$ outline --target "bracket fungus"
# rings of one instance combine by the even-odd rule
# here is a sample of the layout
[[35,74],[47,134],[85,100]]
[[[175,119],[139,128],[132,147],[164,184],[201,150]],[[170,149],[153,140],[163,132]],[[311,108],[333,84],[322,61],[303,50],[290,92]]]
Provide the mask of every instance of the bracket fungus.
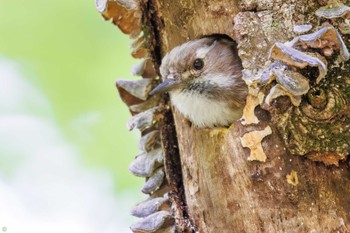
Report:
[[148,99],[148,94],[152,88],[152,84],[154,84],[154,80],[152,79],[141,79],[139,80],[132,81],[128,80],[117,80],[116,85],[119,91],[122,92],[121,88],[122,89],[131,95],[142,100],[144,100]]
[[[315,161],[320,161],[328,165],[338,165],[340,160],[345,160],[350,152],[350,112],[348,107],[350,86],[350,78],[344,75],[344,69],[336,65],[338,61],[343,63],[349,59],[349,52],[339,32],[333,26],[327,26],[309,34],[297,36],[292,40],[283,44],[278,42],[273,45],[270,52],[270,59],[275,61],[255,77],[255,82],[248,87],[255,90],[255,93],[263,93],[263,99],[260,103],[261,107],[271,113],[272,125],[276,127],[284,142],[286,147],[291,154],[304,156]],[[283,102],[284,109],[277,109],[278,103],[286,100],[278,98],[282,96],[288,96],[291,103]],[[250,159],[256,159],[255,154],[251,151]],[[338,53],[340,59],[336,60],[334,52]],[[257,104],[256,100],[248,102],[247,104]],[[247,141],[243,140],[242,145],[247,147]],[[264,156],[260,156],[258,160],[265,161]],[[257,135],[259,131],[254,131]]]
[[159,130],[154,130],[141,137],[140,142],[139,140],[138,148],[143,151],[148,152],[151,150],[157,148],[155,147],[160,147],[160,134]]
[[158,122],[162,117],[161,110],[162,108],[158,106],[157,106],[153,108],[152,108],[133,116],[129,121],[128,120],[127,127],[130,131],[131,130],[135,128],[139,129],[142,132],[147,129],[150,128]]
[[338,50],[340,53],[341,61],[347,61],[350,55],[346,46],[338,31],[332,26],[328,26],[321,29],[313,33],[299,36],[295,38],[291,41],[286,44],[294,47],[300,45],[305,48],[322,49],[321,51],[325,56],[329,56],[333,54],[325,53],[328,51]]
[[[167,227],[174,225],[174,219],[172,215],[167,211],[162,210],[154,213],[146,217],[141,219],[140,221],[135,223],[130,227],[133,232],[151,233],[161,229]],[[175,228],[174,231],[165,231],[168,232],[175,232]]]
[[169,200],[167,196],[165,194],[165,197],[150,198],[137,204],[132,210],[131,213],[133,216],[140,217],[146,217],[160,210],[161,210],[161,206],[166,206],[167,209],[170,209]]
[[350,7],[346,6],[342,4],[337,1],[329,1],[332,3],[320,8],[315,12],[316,16],[323,18],[330,19],[338,18],[343,17],[347,17],[348,14],[350,10]]
[[296,33],[300,34],[305,33],[311,30],[312,29],[312,25],[308,24],[304,24],[306,25],[298,25],[294,26],[293,31]]
[[323,77],[324,77],[327,72],[327,64],[326,64],[317,57],[315,56],[309,55],[291,47],[278,42],[271,48],[270,58],[273,59],[278,60],[283,62],[289,66],[301,69],[305,68],[308,66],[313,67],[317,67],[319,70],[319,74],[317,78],[318,83]]
[[96,5],[97,9],[106,20],[112,20],[113,24],[117,25],[122,32],[126,34],[135,35],[139,34],[141,30],[141,12],[139,8],[139,2],[135,0],[130,0],[126,1],[120,0],[96,0]]
[[148,152],[145,152],[137,156],[135,160],[131,163],[129,167],[129,171],[136,176],[145,177],[150,177],[154,170],[159,167],[163,164],[163,157],[161,148]]
[[158,122],[163,118],[162,112],[164,105],[159,97],[155,96],[151,97],[148,94],[158,81],[157,78],[157,73],[149,55],[150,45],[146,43],[144,34],[150,32],[144,32],[145,28],[141,26],[142,13],[139,1],[131,0],[96,0],[96,6],[98,10],[106,20],[111,20],[123,33],[128,34],[133,41],[131,45],[132,50],[131,54],[134,58],[143,59],[142,61],[132,67],[131,73],[142,78],[137,80],[118,80],[116,84],[120,97],[127,106],[133,116],[127,124],[128,130],[139,129],[141,132],[141,138],[138,146],[142,153],[136,157],[129,167],[130,172],[137,176],[146,177],[146,182],[142,188],[142,192],[150,195],[148,200],[134,208],[132,213],[136,216],[142,218],[130,227],[133,232],[175,232],[173,214],[170,210],[170,202],[167,197],[167,205],[157,205],[160,197],[171,190],[168,186],[164,172],[164,157],[160,142],[160,134]]
[[156,169],[147,180],[142,188],[142,190],[141,191],[146,194],[151,194],[158,190],[159,188],[162,184],[164,180],[165,175],[163,169],[163,167],[159,167],[161,168]]

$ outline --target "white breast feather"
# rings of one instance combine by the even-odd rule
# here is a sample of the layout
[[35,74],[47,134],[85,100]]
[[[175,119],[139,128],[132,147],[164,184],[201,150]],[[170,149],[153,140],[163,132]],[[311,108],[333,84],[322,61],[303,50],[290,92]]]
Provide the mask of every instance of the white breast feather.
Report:
[[238,119],[242,114],[238,111],[234,111],[228,106],[226,102],[218,101],[204,97],[204,96],[197,93],[182,92],[178,91],[174,91],[170,93],[172,103],[178,111],[191,121],[195,126],[200,127],[206,127],[223,126],[231,124],[234,120]]

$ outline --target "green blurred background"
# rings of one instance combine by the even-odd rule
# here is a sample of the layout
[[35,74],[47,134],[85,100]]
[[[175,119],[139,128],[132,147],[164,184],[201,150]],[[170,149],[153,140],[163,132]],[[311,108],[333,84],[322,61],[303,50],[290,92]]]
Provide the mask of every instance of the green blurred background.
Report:
[[139,190],[143,180],[128,174],[127,166],[138,152],[137,147],[138,134],[127,132],[125,125],[130,116],[126,108],[120,100],[114,84],[117,78],[132,78],[129,71],[132,64],[137,62],[130,57],[129,45],[131,41],[109,22],[105,22],[95,8],[94,0],[62,0],[58,1],[36,0],[27,1],[23,0],[0,0],[0,55],[20,63],[27,78],[44,92],[53,106],[54,117],[66,137],[79,149],[82,161],[89,167],[106,169],[112,173],[115,181],[115,190],[119,192],[132,189]]

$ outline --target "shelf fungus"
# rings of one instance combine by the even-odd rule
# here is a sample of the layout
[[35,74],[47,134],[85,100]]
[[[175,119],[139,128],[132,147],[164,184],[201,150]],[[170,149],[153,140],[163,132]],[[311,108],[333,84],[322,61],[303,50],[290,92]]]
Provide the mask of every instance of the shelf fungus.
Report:
[[170,191],[164,172],[164,158],[160,140],[160,132],[158,128],[158,122],[162,120],[163,116],[162,111],[164,107],[159,97],[151,97],[147,94],[156,82],[155,71],[152,71],[153,68],[148,61],[144,61],[133,67],[132,74],[142,75],[142,79],[134,81],[122,80],[117,81],[117,88],[122,99],[128,106],[130,111],[133,115],[127,124],[129,130],[137,129],[141,131],[142,136],[137,147],[142,151],[129,166],[129,171],[136,176],[145,177],[146,181],[141,191],[146,194],[150,195],[148,200],[139,204],[132,210],[132,214],[141,219],[130,227],[133,232],[175,232],[174,223],[174,218],[170,210],[170,200],[159,197],[159,195],[164,195],[163,191],[158,194],[158,191],[163,190]]
[[[130,227],[133,232],[151,233],[156,232],[175,232],[175,229],[173,229],[174,221],[174,219],[170,212],[162,210],[154,213],[146,217],[141,219],[140,221],[135,223]],[[167,229],[167,231],[162,231],[166,229]],[[169,228],[172,230],[168,230]]]
[[[130,110],[133,115],[127,124],[128,130],[138,129],[142,132],[142,136],[137,147],[144,152],[137,156],[133,162],[129,165],[129,171],[136,176],[142,177],[146,177],[146,182],[142,188],[142,192],[150,195],[149,199],[145,202],[136,206],[132,211],[133,215],[142,219],[131,226],[132,232],[175,232],[173,225],[174,221],[169,207],[163,208],[171,204],[164,205],[165,201],[155,194],[158,190],[163,189],[167,190],[167,184],[164,172],[164,158],[160,140],[160,132],[158,129],[158,122],[163,118],[162,111],[163,108],[159,97],[149,97],[148,93],[155,81],[155,78],[150,78],[152,71],[145,72],[145,62],[143,62],[134,68],[135,74],[144,75],[147,77],[136,81],[127,81],[123,80],[117,81],[117,85],[120,95],[124,102],[128,105]],[[169,203],[168,198],[166,203]]]
[[[350,152],[350,109],[349,105],[350,95],[350,78],[348,74],[349,64],[345,61],[349,60],[349,52],[340,34],[334,27],[328,26],[310,34],[298,36],[292,40],[283,44],[278,42],[273,45],[270,52],[270,59],[274,61],[258,76],[259,84],[255,86],[259,93],[264,93],[264,101],[260,101],[261,107],[271,113],[272,123],[277,129],[290,153],[303,156],[315,161],[320,161],[328,165],[338,165],[340,160],[345,160]],[[339,62],[344,62],[342,66],[338,66]],[[283,98],[280,96],[288,96]]]
[[141,132],[155,125],[162,117],[161,110],[162,108],[157,106],[157,107],[152,108],[133,116],[129,121],[128,120],[127,127],[130,131],[131,130],[135,128],[139,129]]
[[154,130],[141,137],[140,142],[139,140],[138,148],[143,151],[148,152],[157,147],[160,147],[160,131],[158,130]]
[[278,60],[292,67],[303,69],[309,66],[310,67],[317,67],[319,71],[319,74],[317,78],[317,82],[319,82],[326,75],[327,71],[327,64],[316,56],[313,56],[306,53],[302,52],[287,45],[278,42],[272,47],[271,51],[270,56],[271,59]]
[[145,43],[146,43],[145,38],[143,35],[140,35],[131,45],[132,50],[131,54],[135,59],[146,57],[148,53]]
[[313,33],[299,36],[295,38],[291,41],[286,44],[293,47],[300,46],[303,48],[308,48],[319,49],[324,56],[328,57],[333,55],[333,51],[338,50],[340,55],[340,61],[347,61],[350,55],[347,48],[338,31],[334,27],[330,26],[329,27],[325,27]]
[[337,1],[328,1],[332,3],[331,4],[324,6],[320,8],[315,12],[316,16],[323,18],[330,19],[332,19],[342,17],[348,17],[349,11],[350,11],[350,7],[344,5]]
[[[154,96],[150,97],[148,94],[152,88],[156,85],[157,81],[156,73],[151,60],[147,58],[131,68],[131,73],[142,77],[141,79],[132,81],[128,80],[117,80],[116,85],[121,98],[128,107],[133,116],[127,123],[127,128],[130,130],[137,129],[141,131],[141,138],[137,147],[142,151],[129,166],[129,171],[136,176],[145,177],[146,181],[141,191],[146,194],[150,195],[149,199],[136,207],[131,211],[133,215],[142,219],[131,226],[132,232],[175,232],[174,225],[174,219],[169,211],[171,207],[163,208],[170,205],[168,198],[165,206],[163,202],[158,207],[159,200],[158,191],[163,190],[170,191],[164,172],[164,158],[160,140],[160,132],[158,128],[158,122],[162,120],[163,116],[162,111],[164,108],[159,96]],[[160,195],[165,194],[161,191]]]
[[147,180],[142,188],[142,190],[141,191],[146,194],[151,194],[153,193],[160,188],[164,180],[165,175],[163,169],[163,167],[159,167],[161,168],[156,169]]
[[149,51],[153,49],[151,44],[146,42],[145,35],[150,35],[141,24],[143,14],[140,8],[140,1],[134,0],[96,0],[96,5],[97,9],[106,20],[111,20],[123,33],[128,34],[133,41],[131,45],[131,54],[134,58],[143,59],[139,63],[133,66],[130,73],[141,78],[137,80],[117,80],[116,85],[117,89],[122,100],[129,108],[132,117],[128,122],[126,127],[130,130],[137,129],[141,131],[141,138],[137,147],[143,152],[136,157],[129,167],[130,172],[136,176],[145,177],[146,181],[141,191],[146,194],[149,194],[149,198],[144,202],[138,205],[132,210],[132,214],[142,219],[130,227],[133,232],[175,232],[174,219],[173,214],[169,211],[171,203],[164,195],[171,191],[164,172],[164,158],[161,146],[160,138],[159,123],[163,118],[163,114],[164,104],[159,96],[154,96],[150,97],[148,94],[153,87],[158,83],[157,73],[153,62],[150,58]]
[[131,211],[131,214],[136,217],[146,217],[157,212],[161,210],[170,210],[170,204],[167,195],[164,197],[150,198],[137,204]]
[[123,95],[125,92],[141,100],[145,100],[148,99],[148,94],[152,88],[152,85],[154,85],[154,80],[152,79],[141,79],[139,80],[117,80],[116,85],[121,95],[122,100],[128,105],[127,98],[128,96]]
[[127,0],[129,1],[121,0],[96,0],[96,8],[102,15],[106,20],[112,20],[113,24],[117,25],[122,32],[126,34],[135,35],[139,34],[141,30],[141,12],[138,1],[134,0]]
[[312,25],[308,24],[304,24],[306,25],[298,25],[294,26],[293,31],[296,33],[300,34],[305,33],[311,30],[312,29]]
[[137,156],[135,160],[131,163],[129,167],[129,171],[136,176],[145,177],[150,177],[154,170],[163,164],[163,156],[161,148],[148,152],[145,152]]
[[287,70],[287,66],[282,64],[276,65],[273,63],[268,77],[268,82],[265,76],[261,83],[270,83],[274,80],[278,83],[272,87],[269,92],[265,99],[265,104],[270,105],[272,101],[278,97],[283,96],[289,96],[293,105],[295,106],[299,106],[301,101],[301,96],[307,93],[310,88],[308,79],[299,73],[291,70]]

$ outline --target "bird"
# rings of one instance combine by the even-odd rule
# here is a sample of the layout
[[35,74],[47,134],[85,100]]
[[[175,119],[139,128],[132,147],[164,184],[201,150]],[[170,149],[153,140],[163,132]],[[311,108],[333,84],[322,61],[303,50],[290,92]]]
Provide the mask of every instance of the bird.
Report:
[[161,94],[167,92],[169,93],[171,104],[187,119],[197,128],[204,128],[225,127],[230,126],[233,122],[241,117],[245,103],[248,91],[247,86],[242,78],[242,63],[238,55],[237,45],[233,40],[223,37],[204,37],[186,42],[174,48],[167,54],[163,58],[159,70],[163,81],[149,93],[150,95]]

